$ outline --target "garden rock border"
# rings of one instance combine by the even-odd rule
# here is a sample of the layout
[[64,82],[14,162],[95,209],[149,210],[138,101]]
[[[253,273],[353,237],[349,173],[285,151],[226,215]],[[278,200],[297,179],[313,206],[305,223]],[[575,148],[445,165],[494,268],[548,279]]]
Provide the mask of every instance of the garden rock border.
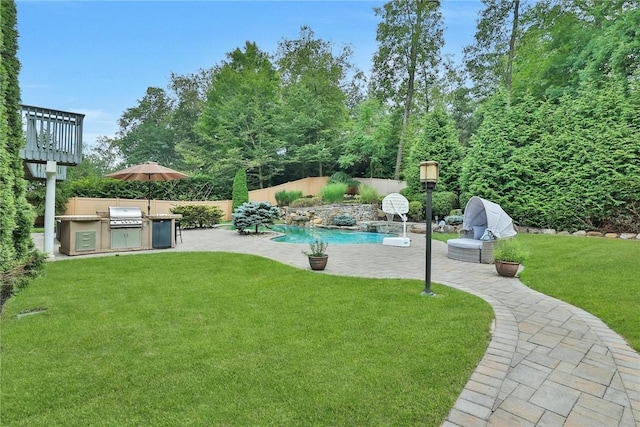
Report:
[[[567,235],[581,237],[598,237],[614,239],[618,238],[625,240],[640,240],[640,233],[610,233],[592,230],[588,231],[584,230],[579,230],[572,233],[565,231],[558,231],[554,229],[548,229],[524,226],[515,226],[516,232],[524,234],[536,234],[559,235]],[[447,225],[442,227],[432,222],[432,232],[439,233],[458,233],[462,226],[453,226]],[[425,230],[426,228],[424,223],[412,223],[409,227],[409,231],[419,234],[425,234]]]
[[521,226],[515,226],[516,230],[521,233],[536,234],[565,235],[570,235],[580,237],[601,237],[614,239],[618,238],[626,240],[640,240],[640,233],[619,233],[603,232],[592,230],[587,231],[585,230],[579,230],[572,233],[565,231],[557,231],[554,229],[549,229]]

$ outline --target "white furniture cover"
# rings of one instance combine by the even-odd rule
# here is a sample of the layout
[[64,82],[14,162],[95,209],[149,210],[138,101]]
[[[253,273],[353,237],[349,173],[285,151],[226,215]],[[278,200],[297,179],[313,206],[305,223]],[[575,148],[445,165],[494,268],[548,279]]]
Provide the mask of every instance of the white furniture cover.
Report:
[[514,228],[512,219],[499,205],[495,203],[477,196],[473,196],[468,202],[465,208],[463,222],[463,229],[478,232],[479,228],[485,228],[492,232],[496,238],[506,238],[515,236],[517,233]]

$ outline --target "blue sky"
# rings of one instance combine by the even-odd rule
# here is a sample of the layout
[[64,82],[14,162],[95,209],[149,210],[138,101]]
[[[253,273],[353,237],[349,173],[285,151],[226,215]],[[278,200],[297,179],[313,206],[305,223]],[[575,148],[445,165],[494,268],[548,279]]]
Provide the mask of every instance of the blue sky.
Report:
[[[182,75],[213,67],[225,59],[225,54],[244,45],[246,41],[256,42],[261,50],[274,54],[281,39],[297,39],[301,25],[309,25],[317,37],[338,45],[351,45],[354,52],[353,61],[364,71],[369,72],[372,57],[377,48],[375,36],[379,18],[374,15],[373,8],[383,6],[384,1],[353,0],[331,1],[217,1],[45,1],[17,0],[19,43],[18,57],[22,65],[20,76],[22,103],[30,105],[85,114],[84,129],[84,144],[92,145],[98,136],[114,137],[118,129],[117,121],[126,109],[136,106],[148,87],[154,86],[166,89],[172,72]],[[445,22],[445,52],[459,60],[463,46],[472,43],[478,13],[482,5],[479,0],[443,0],[443,11]]]

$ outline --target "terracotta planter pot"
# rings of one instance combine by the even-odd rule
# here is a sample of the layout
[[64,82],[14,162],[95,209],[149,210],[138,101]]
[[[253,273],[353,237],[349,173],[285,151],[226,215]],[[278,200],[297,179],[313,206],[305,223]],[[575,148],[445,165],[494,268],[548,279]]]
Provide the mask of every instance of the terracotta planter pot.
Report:
[[328,259],[328,255],[327,255],[319,257],[315,256],[310,256],[308,257],[310,266],[312,270],[324,270],[327,264]]
[[519,269],[520,263],[501,261],[496,260],[495,263],[496,270],[499,275],[505,277],[515,277]]

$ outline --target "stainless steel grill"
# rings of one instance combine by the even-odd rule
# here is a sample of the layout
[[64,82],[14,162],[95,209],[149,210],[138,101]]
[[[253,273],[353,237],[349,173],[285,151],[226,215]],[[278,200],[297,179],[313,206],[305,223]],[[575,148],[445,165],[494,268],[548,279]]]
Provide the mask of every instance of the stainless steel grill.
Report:
[[109,222],[111,228],[142,228],[142,213],[140,208],[134,207],[109,207]]

